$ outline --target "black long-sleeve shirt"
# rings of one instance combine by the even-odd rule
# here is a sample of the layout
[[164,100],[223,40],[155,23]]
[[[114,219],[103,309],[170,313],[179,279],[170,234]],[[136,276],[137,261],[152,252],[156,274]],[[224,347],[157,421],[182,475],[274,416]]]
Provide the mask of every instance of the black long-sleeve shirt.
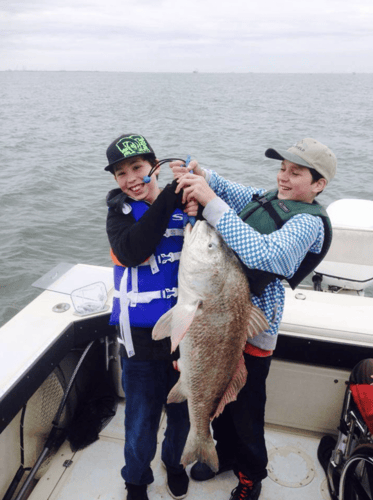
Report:
[[123,213],[123,205],[126,201],[128,197],[119,189],[111,190],[107,197],[107,204],[109,208],[106,227],[110,245],[117,259],[124,265],[128,267],[133,267],[137,266],[143,262],[154,253],[156,247],[162,238],[168,225],[170,217],[176,208],[183,208],[181,202],[182,194],[175,194],[176,180],[164,188],[153,203],[140,219],[136,221],[131,212],[127,214]]

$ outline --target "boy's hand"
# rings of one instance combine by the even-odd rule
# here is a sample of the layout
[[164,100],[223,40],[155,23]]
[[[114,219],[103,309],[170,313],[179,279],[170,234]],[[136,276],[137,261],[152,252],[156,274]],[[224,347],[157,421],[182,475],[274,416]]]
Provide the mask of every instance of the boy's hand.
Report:
[[198,203],[195,199],[191,199],[191,200],[187,202],[185,208],[184,207],[184,212],[189,216],[196,217],[198,212],[198,208],[199,204]]
[[182,188],[183,190],[183,194],[182,203],[185,204],[193,200],[197,200],[202,206],[206,206],[208,202],[209,202],[216,197],[216,195],[206,182],[205,178],[194,174],[186,174],[177,179],[178,185],[175,191],[178,194]]
[[191,160],[191,161],[188,166],[184,166],[186,164],[178,160],[175,161],[170,163],[170,165],[169,165],[172,170],[174,177],[174,179],[177,179],[187,174],[192,170],[195,175],[202,176],[204,177],[204,172],[201,168],[196,160]]
[[[170,163],[170,167],[172,170],[175,179],[179,179],[193,171],[194,174],[204,177],[204,172],[198,164],[197,160],[191,160],[187,167],[182,161],[177,160]],[[186,204],[184,211],[188,216],[197,216],[198,208],[198,203],[195,199],[188,197],[188,201],[184,195],[183,198],[183,204]],[[176,190],[177,194],[180,190]]]

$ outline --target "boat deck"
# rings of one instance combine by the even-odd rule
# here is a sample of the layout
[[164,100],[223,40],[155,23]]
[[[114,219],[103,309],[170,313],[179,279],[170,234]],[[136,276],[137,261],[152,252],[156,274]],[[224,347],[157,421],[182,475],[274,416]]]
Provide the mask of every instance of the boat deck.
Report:
[[[71,451],[69,443],[65,442],[55,456],[49,469],[39,481],[29,498],[33,500],[126,500],[126,491],[120,472],[123,460],[124,433],[123,429],[124,411],[124,400],[119,405],[115,416],[100,434],[100,439],[86,448],[75,453]],[[317,459],[317,448],[321,435],[271,426],[266,427],[266,438],[269,457],[269,477],[264,481],[260,500],[330,500],[325,475]],[[209,481],[201,483],[191,480],[189,485],[188,500],[202,499],[229,500],[231,491],[237,486],[237,480],[232,472],[226,472]],[[149,500],[171,499],[166,489],[166,474],[160,459],[160,446],[158,446],[157,454],[153,463],[155,481],[148,488]],[[158,436],[161,443],[165,427],[165,417],[163,417]]]

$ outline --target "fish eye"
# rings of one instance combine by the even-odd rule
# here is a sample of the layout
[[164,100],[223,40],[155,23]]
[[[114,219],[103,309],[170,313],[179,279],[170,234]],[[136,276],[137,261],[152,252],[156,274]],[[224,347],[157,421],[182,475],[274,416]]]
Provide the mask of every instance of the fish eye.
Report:
[[209,239],[208,244],[207,246],[208,250],[212,250],[217,249],[219,245],[219,241],[217,236],[214,233]]

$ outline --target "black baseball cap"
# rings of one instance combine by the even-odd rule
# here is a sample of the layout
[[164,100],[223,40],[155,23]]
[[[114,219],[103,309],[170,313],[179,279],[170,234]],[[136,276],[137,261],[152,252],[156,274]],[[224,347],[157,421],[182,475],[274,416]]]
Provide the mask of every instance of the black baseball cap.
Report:
[[142,136],[138,134],[123,134],[112,142],[107,149],[106,153],[109,163],[105,168],[105,170],[114,173],[114,169],[113,168],[115,164],[128,158],[140,155],[149,155],[152,159],[156,158],[154,151],[146,139]]

